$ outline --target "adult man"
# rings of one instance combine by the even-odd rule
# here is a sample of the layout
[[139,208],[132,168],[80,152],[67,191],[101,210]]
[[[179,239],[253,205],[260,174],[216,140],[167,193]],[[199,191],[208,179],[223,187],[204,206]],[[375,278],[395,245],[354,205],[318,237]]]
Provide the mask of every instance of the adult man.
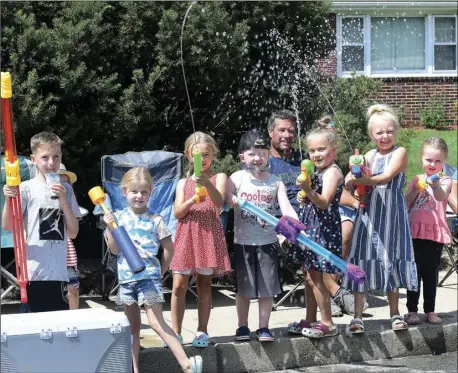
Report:
[[[272,113],[268,121],[267,129],[271,142],[269,163],[270,173],[278,176],[286,186],[287,194],[291,204],[299,215],[300,210],[297,195],[300,189],[296,182],[297,177],[300,173],[301,156],[300,151],[292,148],[297,135],[297,119],[295,114],[288,110],[280,110]],[[342,316],[342,310],[352,315],[354,312],[354,297],[346,290],[341,288],[335,282],[333,277],[330,276],[325,283],[331,295],[331,306],[332,316]],[[307,153],[303,152],[303,158],[309,157]],[[277,208],[277,215],[281,215],[278,210]],[[286,245],[283,242],[282,246]]]

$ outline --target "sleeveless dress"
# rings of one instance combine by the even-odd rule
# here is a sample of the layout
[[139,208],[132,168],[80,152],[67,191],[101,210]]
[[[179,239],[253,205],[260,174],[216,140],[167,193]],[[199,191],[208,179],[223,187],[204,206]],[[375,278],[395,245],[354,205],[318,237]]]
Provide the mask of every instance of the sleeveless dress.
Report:
[[[193,274],[197,268],[214,268],[213,275],[218,276],[231,272],[231,268],[225,238],[220,219],[220,211],[208,196],[203,203],[193,205],[187,215],[178,221],[174,246],[175,248],[175,253],[171,263],[171,270],[182,270],[191,269]],[[190,199],[195,193],[196,182],[189,177],[185,180],[184,191],[184,196],[185,200]],[[211,183],[215,185],[217,175],[213,175],[210,179]]]
[[[339,211],[339,203],[343,189],[343,182],[337,188],[334,198],[328,209],[323,210],[313,204],[308,197],[303,207],[300,212],[300,219],[306,226],[305,233],[314,241],[327,250],[328,250],[342,259],[342,242],[341,219]],[[307,270],[314,269],[320,272],[335,274],[341,272],[338,268],[323,258],[318,256],[313,252],[309,250],[299,252],[299,261],[301,255],[304,263]],[[312,185],[313,189],[321,195],[323,186],[323,176],[326,171],[316,171]],[[330,167],[336,167],[340,172],[340,168],[335,164]]]
[[[366,272],[366,281],[358,285],[344,276],[342,286],[352,291],[364,292],[370,289],[375,290],[392,291],[398,288],[405,288],[416,291],[417,285],[417,273],[409,224],[409,220],[406,202],[403,190],[406,180],[406,173],[400,172],[387,184],[374,186],[366,195],[367,206],[364,210],[360,208],[357,217],[348,262],[357,265]],[[392,158],[393,151],[378,158],[378,149],[370,160],[369,165],[373,176],[382,174]]]

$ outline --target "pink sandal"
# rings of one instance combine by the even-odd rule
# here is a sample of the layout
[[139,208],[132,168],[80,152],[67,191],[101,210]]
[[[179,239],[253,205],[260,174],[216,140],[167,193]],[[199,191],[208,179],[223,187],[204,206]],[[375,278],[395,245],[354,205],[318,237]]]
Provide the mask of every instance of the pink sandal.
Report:
[[333,325],[329,327],[324,324],[320,322],[313,327],[311,328],[305,328],[302,330],[302,334],[307,337],[313,339],[318,339],[326,337],[335,336],[339,333],[335,325]]
[[302,333],[302,329],[307,328],[312,328],[315,323],[309,323],[309,322],[305,320],[301,320],[300,322],[294,322],[288,325],[287,330],[288,332],[293,334],[297,334],[301,335]]

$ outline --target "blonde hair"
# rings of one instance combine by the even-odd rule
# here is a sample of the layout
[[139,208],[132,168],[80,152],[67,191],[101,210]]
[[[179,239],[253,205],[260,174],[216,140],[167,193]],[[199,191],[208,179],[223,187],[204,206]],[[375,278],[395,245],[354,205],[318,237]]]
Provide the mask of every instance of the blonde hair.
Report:
[[214,156],[216,157],[218,150],[216,142],[211,136],[205,133],[198,131],[189,136],[186,140],[184,149],[185,155],[189,156],[187,157],[192,157],[192,148],[198,144],[204,144],[210,146],[213,150]]
[[421,155],[423,155],[424,149],[424,148],[428,146],[434,149],[442,151],[445,155],[446,159],[448,156],[448,146],[446,142],[443,138],[439,137],[432,137],[425,140],[424,141],[421,148]]
[[326,135],[329,144],[333,146],[337,146],[338,142],[338,137],[335,129],[333,120],[331,116],[327,115],[323,116],[316,121],[313,128],[307,133],[306,138],[308,138],[313,135]]
[[63,142],[58,136],[51,132],[40,132],[32,137],[30,142],[31,150],[32,154],[35,154],[38,148],[44,146],[57,146],[61,147],[63,143]]
[[368,130],[370,134],[370,128],[372,124],[372,119],[375,115],[375,117],[385,121],[390,121],[396,128],[397,132],[400,128],[399,120],[394,110],[390,107],[386,105],[380,104],[376,104],[369,107],[367,112],[368,126]]
[[127,171],[124,175],[122,179],[120,184],[123,191],[130,191],[132,186],[135,183],[146,182],[150,187],[151,192],[153,188],[153,182],[152,177],[147,168],[143,167],[134,167]]

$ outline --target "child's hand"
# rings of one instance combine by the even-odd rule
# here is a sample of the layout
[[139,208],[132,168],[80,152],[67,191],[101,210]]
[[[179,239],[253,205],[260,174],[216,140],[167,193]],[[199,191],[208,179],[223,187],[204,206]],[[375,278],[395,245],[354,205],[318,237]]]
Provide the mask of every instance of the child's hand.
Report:
[[62,203],[67,201],[66,198],[66,189],[64,185],[60,183],[53,183],[51,186],[51,191],[55,193],[58,197],[59,201]]
[[207,186],[211,183],[209,177],[208,179],[208,175],[204,173],[202,173],[201,176],[198,177],[194,175],[195,180],[197,184],[199,184],[203,186]]
[[299,187],[307,193],[311,190],[311,182],[310,175],[308,175],[306,180],[301,182],[302,181],[296,180],[296,185],[301,186]]
[[363,175],[361,177],[357,178],[353,175],[352,176],[352,180],[354,185],[370,185],[369,182],[369,178],[367,176]]
[[109,228],[111,228],[115,222],[115,219],[113,213],[110,211],[106,213],[105,214],[103,218],[104,221]]
[[305,194],[299,192],[296,197],[297,201],[301,204],[305,204],[306,199],[306,195],[303,195]]
[[234,195],[231,198],[231,207],[234,208],[237,206],[238,206],[238,197]]
[[3,195],[4,193],[5,197],[12,198],[17,196],[19,188],[16,186],[11,186],[5,185],[3,188]]

